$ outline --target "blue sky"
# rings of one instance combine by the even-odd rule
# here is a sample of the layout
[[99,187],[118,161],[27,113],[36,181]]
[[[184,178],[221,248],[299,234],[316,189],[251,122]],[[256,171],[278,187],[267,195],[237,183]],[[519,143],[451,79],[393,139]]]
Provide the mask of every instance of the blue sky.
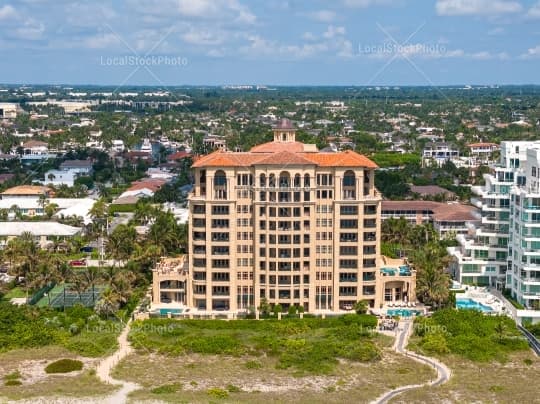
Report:
[[124,0],[106,1],[26,0],[0,0],[0,83],[58,83],[124,85],[242,84],[321,85],[436,85],[459,84],[540,84],[540,0],[199,0]]

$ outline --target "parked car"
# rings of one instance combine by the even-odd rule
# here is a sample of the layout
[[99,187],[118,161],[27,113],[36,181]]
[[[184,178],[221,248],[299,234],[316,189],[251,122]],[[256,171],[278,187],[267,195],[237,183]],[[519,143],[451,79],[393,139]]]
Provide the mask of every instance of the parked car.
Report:
[[69,265],[72,266],[77,266],[75,267],[82,266],[86,266],[86,261],[85,259],[81,259],[79,260],[73,260],[69,262]]

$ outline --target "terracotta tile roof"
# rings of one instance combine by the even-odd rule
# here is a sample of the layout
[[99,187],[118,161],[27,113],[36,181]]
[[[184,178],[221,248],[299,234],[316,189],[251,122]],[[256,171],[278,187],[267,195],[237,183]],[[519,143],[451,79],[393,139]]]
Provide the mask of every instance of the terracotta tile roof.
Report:
[[472,206],[455,203],[444,203],[429,201],[388,201],[384,200],[381,207],[382,211],[393,211],[397,210],[418,211],[418,212],[427,211],[431,213],[435,221],[473,221],[478,220],[478,217],[473,214],[479,211],[478,209]]
[[296,153],[303,152],[305,148],[304,147],[304,143],[298,142],[270,142],[258,145],[251,148],[250,152],[255,153],[275,153],[283,151],[287,151]]
[[332,153],[304,153],[303,156],[320,166],[337,167],[355,167],[378,168],[378,167],[375,163],[365,156],[349,150],[344,152]]
[[176,160],[178,160],[192,156],[191,155],[191,154],[185,151],[179,151],[167,156],[167,160],[171,161]]
[[308,159],[303,156],[304,153],[294,153],[287,151],[281,151],[283,152],[274,153],[270,154],[266,157],[256,162],[256,164],[267,165],[318,165],[313,161]]
[[205,156],[202,156],[196,160],[192,167],[218,167],[241,166],[249,166],[267,155],[264,154],[260,155],[247,152],[233,152],[217,151]]
[[132,183],[131,187],[126,190],[129,191],[133,191],[143,189],[149,189],[155,192],[163,186],[167,181],[162,179],[148,179]]
[[324,153],[316,152],[310,153],[302,152],[298,152],[288,149],[284,149],[283,145],[287,145],[301,144],[303,149],[304,144],[297,142],[282,143],[278,142],[264,144],[267,145],[271,144],[280,145],[274,152],[233,152],[217,151],[205,156],[198,158],[193,165],[194,168],[207,167],[233,167],[237,166],[246,167],[256,164],[276,164],[280,165],[293,164],[314,164],[318,166],[329,167],[356,167],[379,168],[374,162],[362,155],[352,151],[348,151],[337,153]]
[[48,147],[48,145],[46,142],[34,140],[31,140],[26,142],[21,146],[24,148],[45,147]]
[[2,191],[2,195],[36,195],[47,194],[51,191],[49,187],[42,186],[22,185],[20,186],[16,186],[8,189],[3,192]]

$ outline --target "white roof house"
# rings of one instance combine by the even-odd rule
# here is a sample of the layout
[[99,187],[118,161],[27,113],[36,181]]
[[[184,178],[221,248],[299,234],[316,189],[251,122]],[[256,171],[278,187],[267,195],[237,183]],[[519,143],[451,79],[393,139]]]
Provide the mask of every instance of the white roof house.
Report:
[[[96,201],[90,198],[47,198],[47,204],[56,204],[59,209],[55,216],[58,217],[62,217],[78,216],[82,217],[85,224],[91,223],[91,219],[89,212]],[[33,216],[38,216],[44,214],[43,208],[40,204],[39,199],[35,197],[25,198],[14,198],[8,197],[0,199],[0,209],[5,209],[9,211],[14,204],[24,215]]]
[[82,229],[80,228],[62,224],[57,222],[21,222],[14,221],[10,222],[0,222],[0,237],[20,236],[27,231],[35,236],[73,236],[79,233]]

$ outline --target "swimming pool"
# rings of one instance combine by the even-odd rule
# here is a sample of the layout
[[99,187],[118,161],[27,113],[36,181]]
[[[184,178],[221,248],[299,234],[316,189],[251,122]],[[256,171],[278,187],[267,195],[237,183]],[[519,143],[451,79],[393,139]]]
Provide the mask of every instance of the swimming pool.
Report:
[[422,311],[418,310],[404,309],[388,309],[386,313],[387,315],[391,316],[410,317],[414,315],[421,315]]
[[167,313],[176,314],[181,314],[183,311],[183,309],[179,308],[160,308],[159,310],[159,314],[164,316],[165,315],[169,314]]
[[473,309],[478,310],[484,312],[493,312],[493,308],[490,307],[482,304],[472,299],[468,298],[462,298],[460,299],[456,299],[456,308],[461,309],[467,309],[471,310]]

